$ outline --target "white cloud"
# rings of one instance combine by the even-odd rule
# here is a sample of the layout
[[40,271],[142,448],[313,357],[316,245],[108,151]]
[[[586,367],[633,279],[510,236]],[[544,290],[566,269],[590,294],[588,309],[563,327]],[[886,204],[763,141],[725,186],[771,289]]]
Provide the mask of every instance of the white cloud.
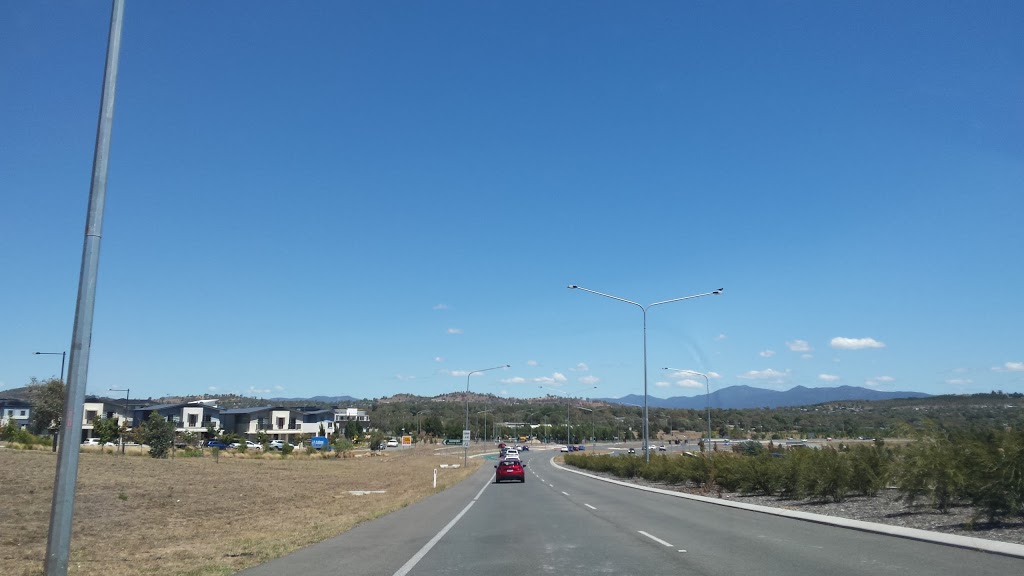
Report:
[[218,388],[215,386],[209,386],[208,389],[210,391],[216,391]]
[[466,370],[441,370],[440,373],[448,375],[457,377],[466,376],[470,373]]
[[704,389],[706,386],[705,382],[699,382],[692,379],[688,378],[679,381],[675,384],[679,387],[686,388],[693,388]]
[[721,378],[721,376],[718,372],[710,371],[706,373],[709,378],[712,379],[717,379]]
[[500,380],[501,383],[510,384],[522,384],[526,383],[526,379],[522,377],[512,377]]
[[666,388],[671,386],[671,383],[664,381],[659,381],[654,383],[656,387]]
[[533,382],[541,384],[557,384],[564,383],[568,380],[563,373],[556,372],[549,376],[534,378]]
[[840,380],[840,378],[838,375],[826,374],[819,374],[818,377],[819,380],[827,382],[834,382]]
[[592,375],[588,375],[578,378],[578,382],[588,385],[594,385],[600,382],[600,378]]
[[727,339],[727,335],[723,333],[719,333],[714,339],[717,341],[721,341]]
[[260,388],[250,387],[249,389],[249,393],[254,394],[265,394],[270,392],[272,391],[268,388]]
[[440,356],[435,356],[434,359],[434,361],[439,363],[444,362],[444,358]]
[[946,379],[945,383],[951,385],[968,385],[973,383],[972,379],[955,378],[950,379]]
[[797,339],[795,340],[786,342],[786,345],[790,351],[797,352],[808,352],[812,350],[808,342],[804,340]]
[[395,378],[400,381],[407,381],[416,379],[416,376],[408,376],[400,374],[395,374]]
[[773,369],[760,370],[762,371],[752,370],[738,376],[739,378],[748,379],[784,378],[789,376],[790,371],[781,372]]
[[767,349],[760,352],[759,351],[759,356],[763,358],[769,358],[773,357],[776,353],[775,351],[770,349]]
[[275,391],[283,391],[284,389],[284,387],[279,385],[274,386],[274,388]]
[[584,372],[589,371],[589,366],[585,363],[581,362],[577,364],[575,368],[571,369],[573,371],[579,371]]
[[1001,366],[991,368],[993,371],[1002,372],[1024,372],[1024,362],[1006,362]]
[[448,334],[462,334],[463,330],[460,328],[448,328],[447,331]]
[[876,387],[881,385],[895,381],[895,378],[888,376],[880,376],[872,378],[865,381],[865,385],[872,387]]
[[834,348],[840,349],[855,350],[873,348],[884,348],[885,344],[872,338],[856,338],[836,337],[831,340],[830,345]]
[[440,303],[435,305],[431,308],[434,310],[446,310],[450,307],[446,304]]
[[539,365],[539,363],[535,360],[528,360],[526,363],[528,366],[535,367]]

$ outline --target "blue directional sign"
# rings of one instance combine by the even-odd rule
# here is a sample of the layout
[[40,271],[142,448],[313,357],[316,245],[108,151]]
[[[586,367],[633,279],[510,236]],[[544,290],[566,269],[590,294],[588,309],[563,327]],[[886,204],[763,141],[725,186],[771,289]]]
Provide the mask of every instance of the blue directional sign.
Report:
[[317,436],[310,439],[310,444],[312,448],[317,449],[321,449],[327,447],[329,443],[328,438],[323,436]]

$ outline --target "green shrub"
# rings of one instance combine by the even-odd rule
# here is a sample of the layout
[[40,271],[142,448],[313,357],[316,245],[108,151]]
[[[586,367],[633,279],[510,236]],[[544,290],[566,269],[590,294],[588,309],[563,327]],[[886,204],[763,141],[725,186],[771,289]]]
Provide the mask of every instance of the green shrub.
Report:
[[868,496],[876,496],[880,490],[888,484],[892,457],[892,452],[885,448],[883,443],[880,441],[872,446],[858,445],[849,449],[848,454],[851,469],[850,484],[851,491],[857,494]]
[[963,458],[960,451],[964,446],[956,446],[947,432],[933,429],[905,448],[899,463],[898,472],[895,476],[896,485],[906,501],[911,504],[920,497],[928,497],[933,507],[944,514],[961,498],[965,495],[967,484],[965,465],[967,459]]
[[766,452],[759,455],[744,457],[738,470],[739,478],[739,490],[745,494],[756,494],[771,496],[777,492],[782,481],[783,463],[781,459],[772,456]]

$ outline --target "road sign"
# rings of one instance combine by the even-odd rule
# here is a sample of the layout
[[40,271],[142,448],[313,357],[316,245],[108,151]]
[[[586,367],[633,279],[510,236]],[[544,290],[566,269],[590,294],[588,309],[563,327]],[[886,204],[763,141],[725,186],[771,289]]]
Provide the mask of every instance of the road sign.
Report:
[[461,439],[456,438],[454,439],[445,439],[444,442],[445,445],[459,445],[462,443]]
[[310,446],[315,449],[322,449],[328,445],[328,438],[321,436],[317,436],[310,439]]
[[471,434],[470,430],[463,430],[463,434],[462,443],[463,445],[468,447],[470,443],[471,435]]

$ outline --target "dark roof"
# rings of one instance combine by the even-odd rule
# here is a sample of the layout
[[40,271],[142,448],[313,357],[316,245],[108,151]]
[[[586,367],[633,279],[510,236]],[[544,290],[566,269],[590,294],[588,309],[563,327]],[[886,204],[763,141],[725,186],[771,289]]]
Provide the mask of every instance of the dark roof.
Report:
[[275,408],[272,406],[260,406],[262,407],[237,408],[221,410],[221,414],[229,415],[232,414],[250,414],[263,411],[268,411]]

